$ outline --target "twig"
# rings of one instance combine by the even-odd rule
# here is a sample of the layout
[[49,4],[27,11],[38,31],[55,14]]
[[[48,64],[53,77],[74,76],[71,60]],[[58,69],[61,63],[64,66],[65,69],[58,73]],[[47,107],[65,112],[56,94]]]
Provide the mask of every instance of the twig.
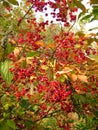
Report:
[[61,27],[60,25],[61,29],[61,33],[63,34],[64,30],[63,31],[62,23],[60,23]]
[[20,26],[21,23],[31,10],[33,6],[33,4],[26,13],[18,22],[17,26]]
[[67,33],[69,33],[69,31],[73,28],[74,24],[75,26],[76,20],[68,30]]

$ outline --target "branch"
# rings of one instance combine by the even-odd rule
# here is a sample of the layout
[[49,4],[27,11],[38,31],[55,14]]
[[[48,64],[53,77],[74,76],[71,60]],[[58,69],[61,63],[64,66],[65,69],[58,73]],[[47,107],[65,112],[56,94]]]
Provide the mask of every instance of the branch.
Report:
[[76,22],[76,20],[68,30],[67,33],[69,33],[71,29],[72,29]]
[[20,26],[21,23],[31,10],[33,6],[33,4],[26,13],[18,22],[17,26]]
[[61,109],[54,111],[48,114],[43,116],[43,117],[38,119],[33,122],[34,123],[35,121],[35,123],[49,116],[54,116],[52,115],[61,111]]

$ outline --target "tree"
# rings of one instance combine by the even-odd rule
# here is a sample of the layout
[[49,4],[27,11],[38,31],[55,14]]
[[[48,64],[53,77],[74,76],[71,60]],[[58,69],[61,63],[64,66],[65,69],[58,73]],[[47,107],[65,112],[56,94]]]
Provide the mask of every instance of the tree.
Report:
[[[97,129],[98,120],[97,116],[98,116],[98,75],[97,76],[98,68],[98,51],[97,34],[86,34],[80,30],[79,32],[74,32],[75,24],[78,19],[75,13],[79,7],[82,12],[83,18],[87,11],[85,7],[82,3],[82,1],[74,0],[73,1],[69,0],[57,0],[53,2],[52,1],[34,0],[25,1],[21,6],[13,7],[13,5],[18,5],[17,0],[9,0],[7,1],[1,1],[1,10],[4,10],[0,15],[0,25],[1,29],[0,31],[1,37],[0,70],[0,111],[1,111],[0,118],[0,129],[3,130],[17,129],[30,130],[72,130],[93,130]],[[37,21],[34,15],[34,12],[38,11],[42,12],[46,10],[48,5],[53,9],[51,14],[60,24],[54,23],[47,21],[41,20]],[[97,3],[91,1],[91,5]]]

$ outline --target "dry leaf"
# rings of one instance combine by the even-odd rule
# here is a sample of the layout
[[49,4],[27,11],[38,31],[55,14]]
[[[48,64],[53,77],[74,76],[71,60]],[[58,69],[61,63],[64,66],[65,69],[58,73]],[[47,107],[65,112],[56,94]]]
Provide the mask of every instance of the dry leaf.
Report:
[[77,76],[80,81],[88,83],[87,76],[83,75],[77,75]]
[[77,90],[75,91],[79,94],[85,94],[86,92],[81,90]]
[[57,71],[57,74],[63,74],[68,73],[72,71],[72,69],[68,67],[63,67],[65,68],[61,71]]

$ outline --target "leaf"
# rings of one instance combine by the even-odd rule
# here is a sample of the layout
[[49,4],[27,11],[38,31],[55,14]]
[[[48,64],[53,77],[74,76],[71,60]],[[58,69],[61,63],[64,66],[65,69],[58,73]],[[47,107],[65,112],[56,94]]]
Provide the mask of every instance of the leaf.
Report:
[[61,71],[58,71],[55,73],[59,74],[63,74],[68,73],[72,71],[72,69],[68,67],[63,67],[65,68]]
[[10,7],[9,3],[5,1],[3,1],[3,6],[6,7]]
[[0,130],[10,130],[10,128],[6,125],[8,124],[4,124],[2,125],[1,123],[0,128]]
[[16,128],[15,122],[12,120],[7,120],[7,125],[11,128],[15,130]]
[[8,2],[14,5],[19,5],[18,1],[16,0],[8,0]]
[[87,20],[92,17],[92,13],[87,15],[86,15],[81,18],[81,21],[86,20]]
[[50,118],[44,118],[42,121],[42,126],[43,124],[45,128],[50,128],[52,130],[52,129],[56,129],[57,123],[57,122],[56,118],[52,117],[48,117]]
[[0,119],[0,130],[10,130],[10,127],[8,125],[6,120],[2,119],[1,121]]
[[90,58],[91,58],[97,62],[98,62],[98,55],[97,54],[95,55],[90,56]]
[[37,41],[35,44],[39,45],[43,47],[45,46],[43,42],[41,41]]
[[17,47],[14,49],[14,53],[15,57],[19,56],[20,53],[22,49],[21,47]]
[[32,65],[32,57],[27,57],[26,59],[26,63]]
[[30,104],[28,100],[26,99],[22,99],[20,103],[21,107],[27,109],[30,107]]
[[87,76],[83,75],[77,75],[78,79],[83,82],[88,83]]
[[97,118],[98,116],[98,109],[94,109],[94,114]]
[[32,129],[32,121],[30,120],[26,120],[25,124],[27,128],[28,127],[30,129]]
[[26,56],[29,57],[38,56],[39,54],[39,52],[35,51],[31,52],[28,52]]
[[98,27],[95,27],[90,29],[88,30],[90,31],[98,29]]
[[7,54],[11,53],[13,51],[14,47],[9,44],[7,44],[7,46],[6,50]]
[[64,78],[66,77],[62,75],[60,78],[60,82],[64,83],[66,78]]
[[46,45],[46,48],[49,48],[47,49],[51,48],[55,48],[55,44],[54,43],[50,43]]
[[9,83],[10,84],[13,77],[13,76],[9,70],[11,63],[11,62],[7,60],[3,62],[1,62],[0,67],[0,72],[3,79],[3,81],[4,79],[6,83],[9,87]]
[[90,0],[90,4],[98,4],[98,0]]
[[78,77],[76,74],[73,74],[71,75],[72,81],[76,81]]
[[28,1],[26,1],[26,6],[30,6],[31,3]]
[[83,15],[84,17],[84,14],[86,13],[82,12],[78,15],[78,19],[82,17]]

